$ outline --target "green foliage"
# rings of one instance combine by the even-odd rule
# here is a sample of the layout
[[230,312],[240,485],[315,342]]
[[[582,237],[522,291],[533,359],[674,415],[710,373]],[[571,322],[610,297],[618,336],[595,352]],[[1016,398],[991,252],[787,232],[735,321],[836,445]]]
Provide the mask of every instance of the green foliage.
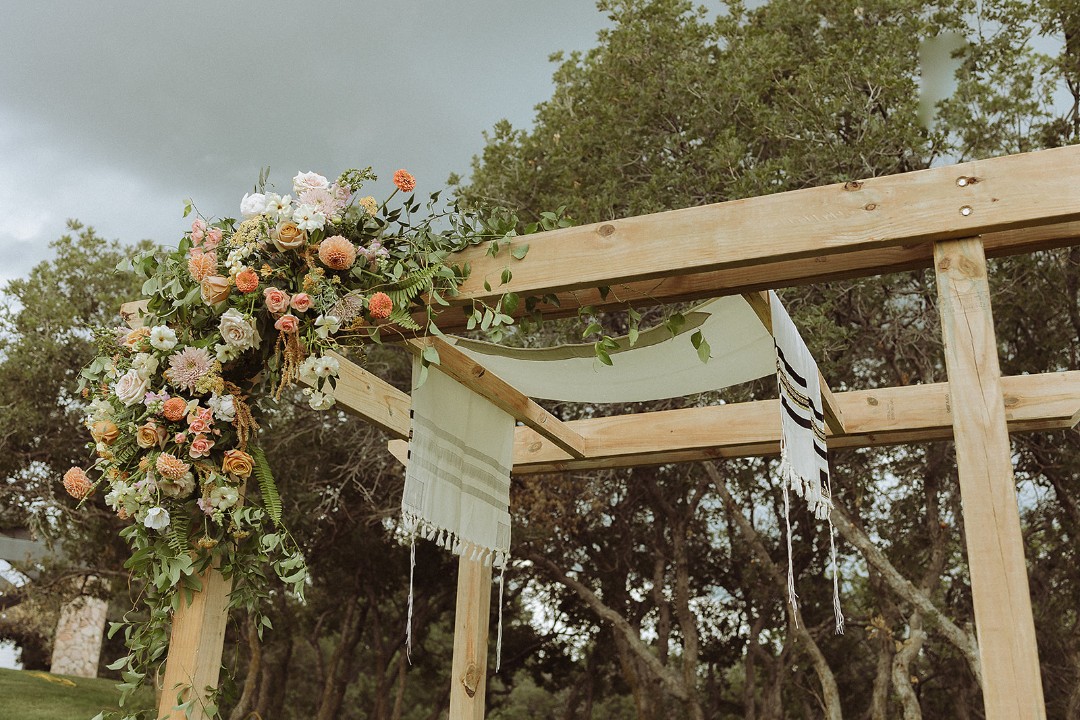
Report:
[[264,452],[261,447],[253,446],[250,451],[254,461],[253,473],[259,485],[263,505],[275,527],[280,527],[282,514],[282,502],[270,467]]

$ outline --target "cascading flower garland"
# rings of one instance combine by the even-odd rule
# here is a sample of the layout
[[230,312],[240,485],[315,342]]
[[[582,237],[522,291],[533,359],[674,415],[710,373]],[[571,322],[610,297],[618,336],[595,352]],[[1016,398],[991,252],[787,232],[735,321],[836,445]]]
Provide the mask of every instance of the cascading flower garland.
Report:
[[[232,605],[252,612],[260,628],[270,623],[260,614],[266,592],[262,568],[267,564],[301,598],[307,575],[301,552],[281,524],[281,499],[258,439],[257,398],[278,398],[296,380],[304,382],[307,403],[317,411],[332,408],[339,361],[327,351],[381,340],[384,333],[438,332],[435,309],[465,278],[466,269],[447,263],[451,252],[488,240],[512,246],[516,217],[498,214],[487,216],[440,206],[437,192],[423,206],[410,194],[393,210],[387,204],[399,192],[412,193],[416,179],[403,169],[394,174],[395,192],[382,204],[357,192],[374,176],[370,169],[346,171],[334,182],[311,171],[294,176],[291,195],[262,191],[267,177],[239,204],[243,219],[212,222],[198,215],[175,251],[148,254],[124,265],[144,279],[142,290],[148,300],[141,326],[97,332],[100,354],[80,375],[94,460],[89,470],[71,468],[62,479],[66,491],[83,501],[100,488],[106,505],[130,523],[121,533],[134,551],[126,566],[146,586],[141,595],[146,607],[110,631],[123,629],[130,654],[109,667],[123,671],[126,687],[137,688],[153,665],[163,659],[169,610],[179,607],[182,589],[198,589],[198,575],[212,564],[233,579]],[[494,306],[472,309],[484,328],[497,334],[508,323],[515,298],[508,296]],[[246,485],[253,477],[259,489],[259,503]],[[510,254],[520,260],[525,247],[518,243]]]

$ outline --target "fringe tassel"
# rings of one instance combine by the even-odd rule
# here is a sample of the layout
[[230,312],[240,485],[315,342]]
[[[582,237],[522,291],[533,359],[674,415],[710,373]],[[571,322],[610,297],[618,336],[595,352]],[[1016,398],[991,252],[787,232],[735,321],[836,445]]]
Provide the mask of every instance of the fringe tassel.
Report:
[[789,601],[792,607],[792,620],[798,628],[798,621],[795,612],[797,608],[797,595],[795,591],[792,551],[792,543],[790,521],[790,505],[789,488],[786,481],[782,483],[787,541],[788,569],[788,587]]
[[503,629],[503,609],[504,583],[506,568],[505,563],[500,570],[499,586],[497,644],[496,651],[496,673],[498,673],[501,667],[501,657]]
[[833,576],[833,604],[835,624],[835,634],[844,635],[844,618],[840,602],[839,592],[838,569],[838,563],[835,539],[835,531],[830,514],[829,521],[829,526],[831,553],[831,557]]
[[414,589],[413,585],[416,560],[416,539],[414,535],[411,541],[409,587],[407,618],[407,656],[409,664],[411,665],[412,625],[414,602]]

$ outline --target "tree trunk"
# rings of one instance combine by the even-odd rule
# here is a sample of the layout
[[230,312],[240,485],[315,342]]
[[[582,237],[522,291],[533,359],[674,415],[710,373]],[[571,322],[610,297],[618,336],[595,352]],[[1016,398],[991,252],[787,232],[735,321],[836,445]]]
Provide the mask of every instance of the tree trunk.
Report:
[[921,708],[918,697],[914,690],[912,683],[911,665],[918,655],[926,638],[926,634],[922,628],[922,620],[918,611],[914,611],[909,618],[909,636],[893,658],[892,671],[893,684],[901,704],[903,715],[903,720],[922,720]]
[[251,615],[248,615],[245,622],[247,644],[250,650],[250,658],[243,686],[241,697],[229,716],[229,720],[242,720],[248,716],[254,708],[257,695],[258,685],[261,673],[262,646],[254,620]]
[[315,720],[335,720],[339,717],[342,700],[350,678],[351,657],[362,635],[361,631],[369,608],[367,604],[360,606],[360,598],[358,594],[352,596],[347,603],[344,616],[341,623],[339,641],[327,666],[327,672],[320,697],[317,714]]

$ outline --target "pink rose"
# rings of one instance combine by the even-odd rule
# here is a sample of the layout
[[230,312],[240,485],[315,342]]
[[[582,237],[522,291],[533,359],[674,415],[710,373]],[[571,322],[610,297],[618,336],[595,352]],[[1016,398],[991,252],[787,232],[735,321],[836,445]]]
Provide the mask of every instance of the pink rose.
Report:
[[297,293],[292,297],[290,305],[292,309],[296,310],[298,312],[306,312],[312,305],[312,301],[309,295],[305,293]]
[[290,314],[286,314],[279,318],[275,323],[275,328],[281,332],[290,333],[297,332],[299,326],[299,322],[298,318]]
[[207,227],[205,223],[202,219],[197,218],[192,222],[191,235],[194,245],[200,245],[205,236],[206,228]]
[[187,441],[187,437],[186,433],[180,432],[175,435],[174,440],[177,444],[182,445]]
[[222,229],[215,227],[211,227],[206,232],[206,239],[204,245],[208,250],[215,249],[222,239]]
[[267,287],[264,291],[265,302],[268,309],[274,314],[287,312],[291,298],[285,291],[272,287]]
[[199,434],[192,442],[189,448],[189,457],[196,458],[208,456],[211,449],[216,443],[204,435]]
[[204,420],[200,418],[197,418],[189,420],[189,431],[193,433],[204,433],[209,432],[210,428],[209,424]]

